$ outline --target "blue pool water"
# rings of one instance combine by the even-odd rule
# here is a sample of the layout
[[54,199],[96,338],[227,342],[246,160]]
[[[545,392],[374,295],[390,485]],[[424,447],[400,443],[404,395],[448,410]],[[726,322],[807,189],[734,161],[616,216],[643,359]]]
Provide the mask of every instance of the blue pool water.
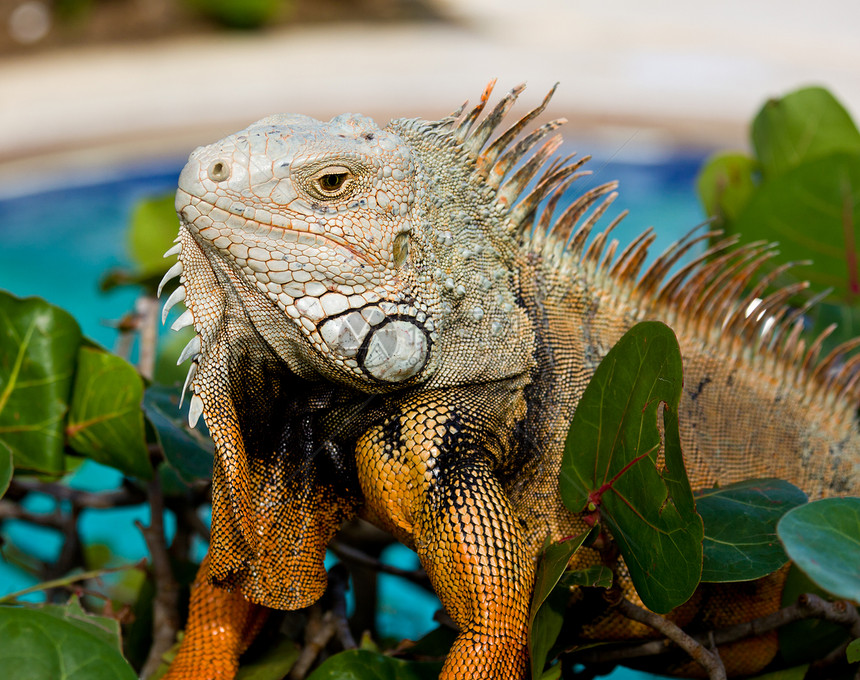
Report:
[[[182,162],[177,158],[154,164],[113,168],[77,175],[42,179],[38,186],[0,187],[0,287],[19,296],[39,296],[70,311],[79,321],[86,335],[110,349],[118,337],[111,324],[131,309],[136,292],[124,289],[102,295],[98,290],[99,277],[109,268],[128,264],[125,230],[133,207],[139,199],[173,191]],[[598,148],[590,165],[595,175],[574,185],[577,193],[615,178],[621,181],[621,195],[604,222],[625,208],[632,214],[616,229],[615,237],[625,245],[648,226],[656,227],[658,238],[652,250],[655,255],[704,218],[693,190],[694,177],[704,157],[701,152],[676,153],[656,159],[634,161],[615,158]],[[416,638],[436,626],[431,618],[439,602],[421,589],[392,576],[380,576],[381,610],[379,624],[381,634]],[[145,545],[133,521],[148,522],[148,508],[140,506],[113,510],[87,511],[81,516],[81,533],[86,543],[104,543],[119,560],[135,560],[146,555]],[[60,537],[52,530],[8,521],[2,538],[6,543],[40,559],[54,559],[60,547]],[[71,485],[90,490],[113,488],[121,482],[118,472],[88,462],[70,478]],[[0,559],[0,596],[33,584],[29,576]],[[390,547],[385,559],[407,569],[418,565],[414,553],[401,546]],[[31,511],[51,511],[54,502],[48,497],[31,497],[28,502]],[[629,679],[650,676],[623,671],[612,677]],[[175,521],[168,511],[167,524],[169,532]],[[580,150],[588,150],[588,144],[579,144]],[[201,555],[206,546],[197,546]]]

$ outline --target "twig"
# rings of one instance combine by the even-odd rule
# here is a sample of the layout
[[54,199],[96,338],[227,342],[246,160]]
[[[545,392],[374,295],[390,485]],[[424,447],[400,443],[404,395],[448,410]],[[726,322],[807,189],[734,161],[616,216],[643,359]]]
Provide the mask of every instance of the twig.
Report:
[[133,564],[110,568],[105,568],[83,572],[43,582],[19,591],[8,594],[0,598],[0,604],[12,603],[22,597],[31,593],[54,588],[67,587],[72,584],[77,582],[99,578],[106,574],[135,569],[142,569],[145,565],[145,560],[141,560]]
[[337,625],[335,617],[331,611],[323,613],[319,605],[315,605],[310,611],[310,616],[306,627],[305,644],[299,656],[290,673],[290,680],[302,680],[313,663],[337,631]]
[[350,629],[347,616],[346,593],[349,587],[349,574],[344,564],[335,564],[328,572],[328,593],[332,602],[331,611],[335,619],[339,639],[344,649],[355,649],[357,645]]
[[427,587],[429,583],[426,573],[423,569],[407,570],[388,565],[381,561],[368,555],[360,550],[336,540],[330,543],[328,547],[334,554],[342,559],[349,560],[371,568],[377,571],[401,577],[412,582],[422,586]]
[[68,520],[68,515],[58,510],[46,513],[38,513],[32,512],[21,507],[14,502],[5,500],[0,500],[0,520],[13,519],[25,521],[40,526],[44,526],[54,528],[61,531],[65,530]]
[[707,671],[710,680],[726,680],[726,672],[718,653],[710,651],[701,643],[683,631],[679,626],[665,618],[646,609],[639,607],[628,600],[622,598],[617,605],[618,610],[626,617],[649,626],[660,632],[688,653],[701,667]]
[[[63,529],[64,539],[60,553],[55,562],[46,569],[45,577],[49,579],[56,578],[69,572],[75,565],[85,563],[83,546],[78,529],[78,520],[81,510],[77,507],[73,507],[70,513],[66,514]],[[53,593],[49,590],[46,595],[52,602],[59,593]]]
[[146,496],[143,491],[129,485],[112,491],[100,492],[92,492],[75,489],[64,484],[53,482],[44,482],[28,479],[13,479],[10,485],[9,495],[27,492],[35,492],[49,495],[60,500],[68,501],[74,505],[82,508],[105,509],[140,504],[146,501]]
[[[811,618],[823,619],[849,628],[852,637],[860,639],[860,615],[854,607],[843,601],[829,602],[813,594],[805,594],[800,596],[796,602],[773,613],[750,621],[715,630],[707,634],[699,634],[690,636],[700,644],[711,641],[719,647],[749,637],[757,637],[794,622]],[[593,648],[576,654],[576,659],[585,663],[615,662],[664,654],[675,650],[668,640],[654,640],[638,644],[607,648]]]
[[208,526],[198,515],[196,506],[185,506],[180,511],[176,511],[177,515],[186,526],[203,540],[208,543],[210,539],[210,530]]
[[151,556],[155,590],[155,596],[153,602],[153,642],[146,661],[141,671],[141,678],[148,678],[155,672],[161,661],[162,656],[172,645],[179,627],[178,602],[178,586],[173,575],[166,543],[163,520],[164,501],[158,477],[156,474],[148,486],[151,518],[149,527],[145,527],[139,522],[135,522],[143,535]]
[[156,298],[146,295],[141,295],[136,302],[136,309],[139,319],[139,347],[138,370],[146,379],[151,380],[154,373],[159,322],[159,304]]

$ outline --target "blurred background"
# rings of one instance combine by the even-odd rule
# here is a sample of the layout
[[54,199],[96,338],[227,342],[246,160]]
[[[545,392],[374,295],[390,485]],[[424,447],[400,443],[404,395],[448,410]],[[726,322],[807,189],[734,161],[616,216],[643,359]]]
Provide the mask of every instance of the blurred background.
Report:
[[[497,97],[521,81],[529,84],[513,115],[533,107],[556,81],[561,84],[545,117],[567,117],[565,150],[593,154],[594,183],[621,179],[621,198],[615,207],[632,211],[617,235],[623,244],[649,225],[660,234],[654,253],[705,218],[695,192],[695,177],[705,157],[714,149],[748,149],[748,124],[765,100],[804,85],[824,84],[856,118],[860,113],[860,4],[854,0],[819,0],[816,4],[761,0],[696,3],[680,0],[582,2],[575,0],[141,0],[0,0],[0,287],[20,296],[38,295],[73,312],[88,336],[109,348],[117,346],[116,322],[133,308],[138,291],[127,287],[104,294],[98,287],[106,269],[129,266],[127,227],[140,200],[171,193],[187,153],[274,112],[296,112],[324,119],[349,111],[370,115],[382,126],[393,117],[438,118],[479,97],[488,80],[498,78]],[[131,560],[146,554],[143,542],[131,522],[149,512],[140,506],[82,518],[86,541],[106,546],[112,555]],[[382,594],[380,629],[416,637],[429,629],[435,602],[400,590]],[[0,539],[46,561],[60,550],[60,537],[9,521]],[[72,482],[80,488],[105,489],[120,483],[116,473],[89,462]],[[37,581],[0,561],[0,595]],[[391,557],[408,567],[415,556],[404,553]]]
[[[581,2],[574,0],[327,0],[0,0],[0,235],[0,285],[20,295],[39,294],[60,305],[80,307],[97,322],[122,313],[131,298],[97,296],[92,278],[106,267],[122,265],[127,251],[121,228],[140,197],[170,191],[184,159],[195,146],[211,142],[273,112],[298,112],[326,120],[345,111],[365,113],[382,125],[395,116],[437,118],[478,97],[487,81],[497,77],[499,95],[520,81],[529,83],[518,110],[532,107],[555,82],[561,83],[546,117],[567,116],[568,151],[594,154],[597,180],[621,179],[622,205],[632,210],[627,229],[632,235],[652,224],[667,242],[702,219],[692,184],[702,159],[712,149],[747,148],[747,124],[765,100],[806,84],[824,84],[854,113],[860,111],[860,4],[851,0],[822,0],[814,5],[770,0],[689,3],[682,0]],[[110,347],[114,337],[107,327],[83,318],[84,330]],[[21,257],[36,250],[46,266],[33,277],[33,257]]]
[[114,157],[136,159],[181,153],[275,111],[299,112],[326,119],[347,110],[368,114],[382,124],[393,116],[439,117],[478,95],[492,77],[503,89],[527,81],[530,103],[557,81],[561,83],[551,114],[569,117],[568,135],[598,137],[612,144],[639,147],[655,144],[742,145],[746,122],[765,98],[808,83],[824,83],[853,111],[860,109],[860,4],[851,0],[788,3],[777,0],[728,0],[718,3],[692,3],[679,0],[582,2],[575,0],[145,0],[0,0],[0,179],[5,183],[33,170],[64,165],[72,153],[76,164]]

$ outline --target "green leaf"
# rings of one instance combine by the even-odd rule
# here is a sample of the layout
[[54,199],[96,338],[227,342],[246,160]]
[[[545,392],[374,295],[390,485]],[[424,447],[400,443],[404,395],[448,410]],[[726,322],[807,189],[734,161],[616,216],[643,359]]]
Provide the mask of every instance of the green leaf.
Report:
[[299,657],[300,649],[296,642],[286,638],[283,638],[259,657],[242,665],[235,676],[235,680],[281,680],[287,676]]
[[587,531],[574,538],[557,543],[550,544],[545,547],[538,563],[529,620],[530,638],[531,676],[534,680],[539,680],[543,672],[549,650],[555,642],[562,627],[564,611],[570,593],[563,589],[555,590],[557,584],[564,573],[571,558],[587,538],[591,531]]
[[185,482],[190,482],[196,479],[208,479],[212,476],[213,454],[214,448],[210,438],[196,428],[191,430],[187,425],[188,398],[182,411],[178,408],[179,390],[160,386],[152,386],[147,389],[144,395],[143,407],[147,418],[152,425],[167,460]]
[[141,278],[159,276],[176,262],[173,258],[164,258],[164,253],[173,246],[179,229],[179,223],[175,208],[175,197],[172,192],[167,195],[141,200],[134,208],[128,233],[130,255],[138,270],[137,276]]
[[134,680],[138,677],[114,645],[107,642],[102,634],[98,634],[79,620],[73,621],[36,609],[0,605],[0,640],[4,641],[0,647],[0,677],[25,680]]
[[704,522],[703,563],[702,582],[729,582],[755,580],[781,568],[788,560],[776,533],[777,522],[787,511],[806,502],[806,494],[796,487],[782,480],[763,479],[745,481],[699,492],[696,497],[697,509]]
[[67,409],[81,334],[78,324],[68,313],[38,298],[21,299],[0,291],[0,439],[13,453],[15,468],[51,474],[63,473],[64,467],[64,417]]
[[847,660],[850,663],[856,663],[860,662],[860,639],[854,639],[848,646],[846,650]]
[[603,565],[595,565],[585,569],[570,571],[565,573],[560,582],[566,587],[578,586],[581,587],[598,587],[607,589],[611,587],[613,582],[613,573],[611,569]]
[[[565,445],[560,481],[561,494],[566,506],[574,513],[596,510],[609,528],[624,558],[637,591],[646,607],[663,614],[686,601],[693,594],[701,575],[703,531],[683,464],[677,414],[682,385],[681,360],[677,341],[671,329],[659,322],[643,322],[633,327],[603,359],[578,404]],[[661,441],[657,423],[659,405],[664,403],[663,414],[665,469],[656,469]]]
[[99,638],[106,644],[111,646],[118,652],[122,652],[121,633],[119,622],[113,618],[89,614],[81,606],[78,598],[74,596],[64,605],[49,604],[38,607],[37,611],[59,618]]
[[722,221],[731,221],[737,218],[755,189],[754,174],[757,170],[757,162],[745,154],[738,152],[724,152],[713,155],[701,169],[697,178],[697,190],[701,201],[707,214]]
[[146,445],[142,407],[143,381],[135,369],[123,359],[110,353],[85,347],[79,351],[77,372],[67,425],[68,444],[76,451],[100,463],[114,467],[128,475],[148,479],[153,475]]
[[14,472],[13,454],[10,448],[0,440],[0,499],[8,489],[10,483]]
[[309,676],[307,680],[434,680],[439,676],[440,667],[439,663],[406,662],[366,650],[350,650],[335,655],[326,660]]
[[860,498],[827,498],[797,507],[782,518],[776,528],[789,556],[802,571],[815,583],[838,598],[860,603],[860,502]]
[[768,101],[758,113],[752,125],[752,141],[766,178],[774,177],[807,162],[835,152],[849,152],[860,153],[860,132],[846,110],[831,93],[821,87],[810,87],[793,92],[782,98]]
[[729,230],[742,235],[743,242],[762,240],[779,241],[781,261],[795,261],[812,260],[813,264],[798,271],[818,289],[834,288],[829,300],[839,302],[853,302],[860,293],[860,270],[857,263],[860,258],[860,154],[838,153],[804,163],[762,184]]

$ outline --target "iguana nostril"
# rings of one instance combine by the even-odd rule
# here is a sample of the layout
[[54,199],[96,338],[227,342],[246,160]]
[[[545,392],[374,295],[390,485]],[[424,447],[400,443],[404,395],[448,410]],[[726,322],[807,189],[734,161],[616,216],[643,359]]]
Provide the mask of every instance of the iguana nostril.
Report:
[[216,182],[226,181],[230,176],[230,166],[223,161],[217,160],[210,165],[207,172],[209,178]]

